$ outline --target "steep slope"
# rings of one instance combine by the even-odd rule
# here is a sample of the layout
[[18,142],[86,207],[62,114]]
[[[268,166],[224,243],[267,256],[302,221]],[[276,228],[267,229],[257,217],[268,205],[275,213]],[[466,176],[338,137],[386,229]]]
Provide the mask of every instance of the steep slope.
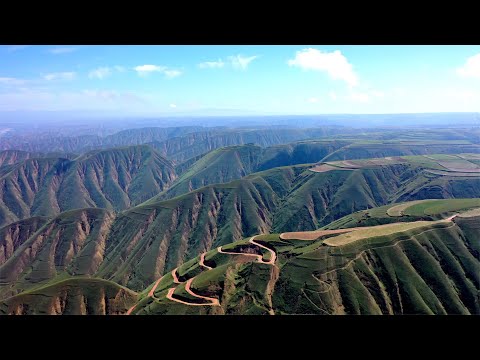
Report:
[[475,198],[463,199],[435,199],[419,200],[401,203],[395,203],[353,213],[339,219],[323,227],[322,229],[331,230],[378,225],[399,222],[405,222],[423,220],[427,220],[432,221],[448,217],[457,212],[475,208],[480,208],[480,198]]
[[28,288],[33,284],[44,282],[63,274],[96,276],[123,284],[133,289],[142,289],[159,275],[206,249],[240,239],[252,233],[267,231],[271,225],[271,214],[301,169],[285,168],[272,170],[244,181],[240,180],[226,184],[206,187],[169,201],[152,201],[125,211],[116,217],[110,212],[100,209],[82,209],[65,212],[54,218],[27,238],[23,237],[21,242],[0,267],[0,281],[3,285],[0,293],[12,295]]
[[[180,176],[169,190],[159,195],[157,199],[166,199],[181,195],[205,185],[221,183],[240,178],[250,173],[265,170],[276,167],[319,162],[323,159],[345,157],[349,159],[370,158],[377,154],[398,155],[409,155],[415,153],[426,153],[430,154],[434,151],[459,153],[462,149],[480,153],[480,145],[452,144],[447,141],[436,143],[413,144],[404,142],[364,143],[352,144],[346,141],[330,140],[312,140],[261,148],[252,144],[223,147],[192,158],[176,166],[176,171]],[[460,160],[460,158],[454,156],[453,159]],[[442,166],[433,169],[444,169]],[[424,159],[431,162],[426,156]]]
[[189,159],[221,147],[247,144],[251,143],[262,147],[266,147],[279,144],[286,144],[295,141],[319,138],[341,133],[351,133],[351,130],[334,127],[321,127],[312,129],[299,129],[295,128],[291,129],[282,128],[262,129],[237,129],[217,131],[207,131],[188,134],[181,137],[173,138],[160,142],[153,142],[151,145],[159,151],[162,155],[176,163],[180,163]]
[[44,217],[32,217],[34,218],[29,218],[22,221],[16,222],[0,228],[0,266],[4,264],[22,244],[44,225],[48,222],[49,219]]
[[90,152],[74,160],[55,158],[29,159],[8,167],[8,171],[3,171],[0,180],[0,226],[31,216],[52,216],[69,209],[89,207],[97,207],[115,210],[121,210],[144,201],[163,190],[174,180],[176,176],[173,166],[153,149],[145,145]]
[[115,283],[99,279],[77,278],[71,278],[31,290],[9,298],[0,303],[0,315],[112,315],[125,314],[129,307],[134,304],[137,298],[136,293]]
[[262,150],[259,146],[251,145],[244,145],[242,146],[224,147],[212,151],[201,157],[187,168],[189,169],[184,171],[170,188],[164,193],[157,197],[159,199],[166,199],[181,195],[210,184],[224,183],[241,178],[253,172],[257,169]]
[[26,152],[27,151],[13,150],[3,150],[5,151],[0,151],[0,167],[4,165],[10,165],[23,161],[32,157],[32,153]]
[[[255,243],[243,241],[209,251],[189,261],[172,272],[176,278],[169,274],[161,278],[141,294],[138,301],[131,309],[131,313],[137,315],[162,314],[311,314],[325,315],[344,314],[480,314],[480,254],[477,240],[480,236],[480,218],[478,210],[473,216],[467,214],[444,220],[427,222],[397,231],[385,231],[385,227],[372,228],[370,236],[356,240],[345,245],[333,246],[326,244],[344,235],[332,235],[309,241],[301,240],[283,240],[276,234],[254,237]],[[253,253],[260,254],[261,262],[257,256],[246,256]]]
[[[404,163],[349,170],[334,170],[320,173],[311,171],[309,165],[276,168],[246,176],[242,179],[223,184],[210,185],[169,200],[161,201],[153,199],[120,213],[114,220],[102,214],[93,216],[99,224],[104,224],[104,236],[90,242],[104,251],[95,264],[95,270],[88,274],[114,281],[135,290],[140,290],[166,272],[204,251],[259,233],[314,230],[355,211],[395,202],[407,196],[422,200],[424,194],[415,190],[447,177],[428,173],[424,168],[414,164]],[[52,232],[43,234],[39,238],[36,233],[28,239],[29,243],[36,244],[34,257],[30,261],[34,262],[44,248],[46,253],[53,255],[50,244],[74,241],[60,226],[63,216],[70,218],[67,222],[72,225],[83,222],[79,212],[71,212],[58,217],[46,229]],[[32,265],[17,268],[17,264],[27,264],[23,258],[24,254],[19,248],[11,258],[0,269],[0,274],[7,274],[31,281],[40,279],[29,274]],[[470,186],[472,181],[480,182],[479,178],[450,177],[450,183],[455,188],[468,187],[468,197],[480,197],[480,191]],[[60,273],[54,272],[34,272],[47,279]],[[71,273],[73,265],[64,266],[60,261],[59,271]],[[454,198],[455,194],[447,191],[439,193],[447,198]],[[9,283],[17,280],[10,278],[4,281]],[[43,259],[39,264],[49,263]]]
[[295,143],[264,148],[251,144],[223,147],[192,158],[183,163],[176,166],[176,170],[179,176],[169,189],[155,198],[156,200],[169,199],[210,184],[225,183],[229,181],[242,178],[248,174],[277,167],[309,163],[320,161],[326,155],[341,147],[346,143],[335,141],[311,141]]
[[32,152],[67,152],[80,153],[91,150],[96,149],[137,145],[145,144],[154,141],[163,141],[173,137],[178,137],[193,132],[203,131],[203,127],[193,126],[183,126],[181,127],[152,127],[123,130],[111,135],[103,137],[92,135],[66,136],[56,136],[50,132],[30,134],[4,137],[0,145],[0,150],[20,150]]
[[378,158],[398,156],[427,155],[438,154],[480,153],[480,145],[476,144],[471,144],[467,142],[457,141],[395,141],[373,142],[365,142],[359,141],[347,145],[338,150],[327,155],[322,161],[330,161],[373,158]]
[[276,167],[312,163],[320,161],[330,154],[340,150],[345,146],[352,143],[348,141],[330,140],[317,140],[313,141],[305,141],[268,147],[263,150],[262,155],[257,171],[265,170]]
[[[0,267],[0,293],[2,297],[14,295],[35,285],[63,275],[78,276],[87,276],[94,275],[105,258],[105,244],[107,235],[115,215],[103,209],[82,209],[66,212],[47,222],[37,230],[28,228],[29,233],[11,240],[8,238],[2,239],[6,248],[11,248],[13,243],[15,249],[5,253],[5,259]],[[29,219],[21,222],[21,226],[24,227],[33,221]],[[28,231],[23,229],[23,233]]]

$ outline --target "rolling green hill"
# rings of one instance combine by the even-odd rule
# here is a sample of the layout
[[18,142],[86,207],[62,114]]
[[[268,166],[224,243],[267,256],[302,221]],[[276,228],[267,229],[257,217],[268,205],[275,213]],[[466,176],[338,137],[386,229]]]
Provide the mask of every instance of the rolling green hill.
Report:
[[146,200],[164,190],[176,177],[173,166],[153,149],[146,145],[90,152],[73,160],[61,158],[33,158],[2,168],[0,175],[0,226],[32,216],[53,216],[63,211],[77,208],[96,207],[117,210],[122,210]]
[[13,297],[4,300],[0,305],[0,314],[5,315],[111,315],[125,314],[128,308],[135,303],[137,296],[135,292],[111,282],[100,279],[86,278],[70,278],[53,283],[48,285],[35,288]]
[[[220,250],[215,246],[202,254],[160,273],[137,294],[115,283],[112,276],[108,281],[99,279],[102,269],[93,277],[86,278],[85,274],[59,273],[56,278],[30,285],[18,293],[2,293],[0,304],[0,314],[121,314],[130,313],[135,315],[156,314],[422,314],[480,314],[480,247],[477,240],[480,236],[480,218],[479,199],[429,200],[391,205],[369,210],[373,216],[388,216],[388,210],[395,217],[428,215],[443,220],[416,222],[404,222],[405,227],[395,224],[369,227],[368,232],[351,229],[348,242],[336,240],[345,238],[345,234],[320,235],[312,240],[283,239],[281,234],[259,235],[222,246]],[[67,248],[65,240],[87,225],[85,244],[92,244],[102,225],[92,222],[95,209],[70,212],[55,220],[67,236],[54,234],[55,228],[48,232],[46,243],[60,239],[59,247]],[[86,246],[76,253],[68,269],[81,262]],[[84,225],[72,224],[73,213],[83,211]],[[110,264],[112,252],[107,239],[105,264]],[[52,246],[38,252],[62,259],[61,254],[52,255]],[[119,246],[117,250],[124,249],[124,254],[138,251]],[[460,213],[455,219],[445,217],[453,212]],[[39,274],[48,267],[40,265],[35,272]],[[51,227],[51,222],[42,227],[42,232]],[[96,212],[106,217],[112,216],[105,212]],[[179,280],[176,284],[171,269]],[[142,217],[138,212],[132,216]]]
[[[312,140],[272,146],[264,148],[252,144],[223,147],[192,158],[176,166],[176,170],[179,176],[171,188],[159,195],[157,199],[167,199],[181,195],[206,185],[226,182],[243,177],[248,174],[277,167],[311,163],[322,161],[326,159],[360,159],[373,158],[379,155],[392,156],[406,156],[414,154],[434,154],[437,150],[440,154],[447,153],[460,153],[465,150],[473,153],[480,153],[480,145],[469,144],[464,141],[439,141],[431,143],[415,143],[403,141],[376,141],[352,143],[347,141],[329,140]],[[445,170],[442,166],[436,166],[436,171]],[[425,160],[431,163],[430,159],[419,157]],[[414,161],[417,158],[412,156],[410,160]]]
[[444,200],[440,199],[430,200],[432,199],[412,201],[396,204],[391,204],[367,210],[360,211],[350,214],[331,223],[322,228],[333,230],[337,229],[348,228],[386,224],[396,222],[403,222],[423,220],[427,220],[431,221],[445,218],[457,212],[464,211],[473,208],[480,208],[480,198],[474,198],[472,199],[450,199]]
[[175,182],[165,193],[160,195],[157,199],[163,199],[170,198],[187,193],[191,191],[210,184],[224,183],[241,178],[253,172],[257,169],[261,154],[262,149],[258,146],[252,145],[244,145],[242,146],[237,146],[220,148],[212,151],[206,154],[189,166],[187,170],[183,172]]
[[[244,241],[231,244],[223,250],[240,254],[221,254],[217,248],[204,254],[204,265],[200,265],[200,257],[195,258],[176,270],[181,284],[174,283],[171,274],[167,275],[143,292],[132,311],[134,315],[187,314],[314,314],[321,315],[346,314],[480,314],[480,255],[478,241],[480,234],[480,212],[474,216],[460,216],[451,221],[447,220],[427,222],[415,227],[400,227],[395,232],[372,228],[370,235],[344,245],[330,247],[324,237],[313,241],[298,240],[283,240],[276,234],[257,236],[256,241],[271,249],[276,255],[274,265],[267,264],[241,254],[248,252]],[[250,250],[258,253],[259,248],[251,245]],[[215,301],[208,302],[199,297],[207,297]],[[326,238],[331,242],[335,239],[335,235]],[[267,260],[262,251],[263,261]],[[188,282],[190,293],[186,289]]]
[[334,127],[321,127],[310,129],[300,129],[296,128],[288,129],[284,128],[260,129],[238,129],[197,132],[159,142],[152,142],[151,145],[159,151],[164,156],[177,164],[215,149],[228,146],[249,144],[250,143],[262,147],[267,147],[280,144],[287,144],[296,141],[310,139],[323,138],[331,135],[338,134],[343,131],[350,133],[353,131]]
[[[92,238],[88,243],[90,247],[104,250],[95,251],[95,265],[80,257],[78,266],[76,257],[68,258],[71,263],[63,263],[61,249],[69,249],[72,245],[67,245],[79,238],[84,239],[86,226],[81,210],[63,213],[42,228],[45,233],[31,235],[25,243],[36,244],[36,252],[25,261],[22,250],[15,251],[9,260],[0,267],[0,273],[12,276],[3,282],[22,284],[18,279],[25,279],[27,285],[36,281],[45,281],[58,275],[55,268],[62,272],[77,271],[75,266],[93,270],[89,274],[113,281],[135,290],[141,290],[161,275],[200,253],[259,233],[315,230],[346,215],[365,209],[387,204],[424,199],[432,193],[438,198],[455,198],[458,193],[461,202],[469,202],[467,198],[480,197],[480,178],[438,175],[429,172],[422,162],[412,160],[399,163],[361,167],[348,170],[336,168],[325,172],[314,172],[311,165],[300,165],[275,168],[252,174],[229,183],[209,185],[168,200],[151,199],[140,205],[130,208],[115,216],[109,212],[88,210],[89,223],[101,225],[103,235]],[[421,191],[433,187],[439,187],[441,191],[435,192]],[[82,241],[74,253],[78,255],[86,242]],[[41,268],[37,273],[35,260]],[[61,224],[71,224],[67,228]],[[429,215],[426,220],[434,219]]]
[[336,151],[326,155],[323,161],[330,161],[373,158],[378,158],[398,156],[426,155],[435,154],[449,154],[472,153],[480,153],[480,145],[462,141],[449,141],[445,140],[441,141],[360,141],[349,144]]

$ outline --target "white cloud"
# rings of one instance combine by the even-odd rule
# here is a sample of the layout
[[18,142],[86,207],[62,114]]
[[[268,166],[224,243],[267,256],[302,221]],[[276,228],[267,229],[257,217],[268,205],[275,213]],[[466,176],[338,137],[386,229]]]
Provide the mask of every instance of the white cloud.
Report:
[[170,70],[165,70],[164,73],[167,78],[173,78],[181,75],[182,73],[182,72],[178,70],[173,70],[174,69]]
[[146,76],[151,73],[154,72],[162,72],[166,70],[166,67],[162,66],[152,65],[142,65],[134,67],[134,70],[141,76]]
[[126,68],[122,66],[117,65],[113,67],[115,68],[114,69],[119,72],[125,72],[126,70]]
[[88,77],[92,79],[103,79],[111,75],[112,73],[111,69],[108,67],[100,67],[89,72]]
[[288,60],[288,65],[299,67],[305,70],[323,71],[327,72],[332,79],[345,81],[350,87],[356,86],[358,83],[358,77],[353,70],[353,66],[348,61],[346,57],[338,50],[331,52],[327,52],[311,48],[307,48],[296,52],[296,58]]
[[177,105],[173,103],[172,102],[169,106],[171,107],[169,108],[177,108]]
[[56,47],[58,48],[49,49],[48,51],[52,54],[56,55],[70,53],[77,51],[79,49],[76,47]]
[[306,100],[310,103],[317,103],[321,100],[318,98],[314,97],[310,97],[310,98]]
[[233,56],[229,56],[228,59],[233,67],[233,68],[237,69],[246,70],[249,64],[254,60],[258,58],[258,56],[255,56],[245,57],[241,55],[237,55]]
[[74,72],[61,72],[57,73],[52,73],[44,75],[43,78],[48,81],[61,80],[72,80],[76,77],[76,73]]
[[181,75],[182,73],[181,71],[173,69],[170,69],[165,66],[151,65],[142,65],[134,67],[134,69],[138,74],[140,76],[144,77],[150,74],[150,73],[157,72],[163,73],[167,78],[173,78]]
[[480,80],[480,54],[475,55],[468,58],[467,59],[464,65],[458,68],[457,69],[457,74],[462,77],[479,78]]
[[219,61],[209,61],[198,64],[198,67],[203,69],[208,68],[220,68],[224,67],[225,63],[220,59],[217,60]]
[[337,95],[334,91],[330,91],[332,92],[329,92],[329,97],[332,99],[330,100],[336,101],[337,99]]

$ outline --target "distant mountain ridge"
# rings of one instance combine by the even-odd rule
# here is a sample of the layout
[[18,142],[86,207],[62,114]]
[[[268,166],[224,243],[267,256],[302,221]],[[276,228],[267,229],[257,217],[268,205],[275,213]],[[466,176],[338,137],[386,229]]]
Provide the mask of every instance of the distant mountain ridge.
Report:
[[0,168],[0,225],[35,215],[51,216],[70,209],[92,207],[121,210],[144,201],[165,189],[176,177],[173,165],[149,146],[140,145],[131,147],[92,151],[73,160],[58,158],[33,158]]

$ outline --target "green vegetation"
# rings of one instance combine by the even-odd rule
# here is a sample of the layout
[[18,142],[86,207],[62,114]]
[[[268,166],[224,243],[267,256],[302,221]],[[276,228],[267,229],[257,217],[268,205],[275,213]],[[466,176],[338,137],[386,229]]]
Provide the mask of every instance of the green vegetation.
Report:
[[[480,259],[476,240],[480,235],[480,218],[468,217],[449,222],[422,222],[422,227],[415,224],[402,224],[387,233],[380,228],[371,230],[363,240],[336,247],[324,246],[321,240],[308,242],[283,241],[274,235],[264,235],[279,257],[275,267],[251,262],[238,263],[234,255],[228,261],[198,275],[193,282],[195,292],[222,300],[220,307],[195,307],[173,303],[165,298],[138,310],[137,314],[166,314],[174,310],[176,314],[281,314],[480,314],[478,292],[480,288]],[[180,285],[177,293],[183,297],[184,291]],[[246,242],[231,244],[238,247]]]
[[47,284],[45,285],[9,298],[0,303],[0,314],[35,315],[43,314],[48,315],[56,315],[60,314],[71,315],[112,315],[125,313],[127,309],[135,303],[137,298],[137,294],[112,282],[100,279],[84,278],[70,278],[65,280]]
[[463,212],[469,209],[474,209],[480,207],[480,198],[472,199],[450,199],[420,200],[396,204],[392,204],[358,212],[348,215],[325,226],[321,229],[329,230],[367,226],[372,226],[397,222],[403,222],[425,220],[432,221],[446,218],[455,213],[461,211]]
[[119,211],[144,201],[166,188],[176,177],[172,164],[162,157],[151,147],[144,145],[90,152],[72,160],[61,158],[38,158],[28,159],[8,166],[8,171],[2,171],[0,178],[0,184],[2,193],[0,197],[0,226],[32,216],[54,216],[63,211],[80,208],[95,207]]

